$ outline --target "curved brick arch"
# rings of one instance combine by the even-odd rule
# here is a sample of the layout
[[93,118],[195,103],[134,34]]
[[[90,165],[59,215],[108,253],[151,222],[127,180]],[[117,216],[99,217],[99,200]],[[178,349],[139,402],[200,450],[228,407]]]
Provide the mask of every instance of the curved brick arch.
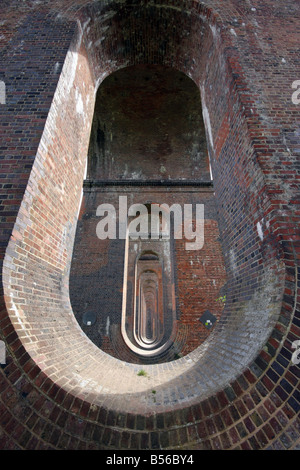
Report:
[[[249,347],[249,338],[255,344],[254,363],[242,348],[248,368],[241,374],[243,366],[227,364],[229,372],[223,384],[213,381],[222,366],[226,368],[226,360],[221,364],[212,340],[205,346],[206,350],[172,364],[169,370],[159,366],[163,384],[158,388],[155,403],[148,387],[137,377],[135,368],[111,359],[89,344],[83,345],[86,340],[72,317],[68,300],[68,265],[71,253],[66,249],[67,243],[71,243],[80,195],[80,182],[83,176],[84,164],[78,157],[88,143],[81,137],[81,147],[69,148],[69,164],[61,145],[55,152],[55,140],[67,145],[71,132],[80,133],[91,118],[93,99],[94,81],[89,72],[89,61],[82,46],[78,57],[72,48],[65,63],[65,74],[59,83],[12,238],[6,256],[4,272],[7,305],[16,334],[4,312],[1,326],[12,356],[4,370],[2,405],[9,404],[3,416],[4,430],[11,440],[2,439],[6,446],[26,448],[33,447],[149,448],[182,446],[203,448],[258,447],[263,448],[275,440],[273,420],[280,424],[283,435],[293,443],[297,442],[297,368],[288,363],[291,340],[299,334],[295,313],[296,279],[293,243],[279,227],[277,240],[275,228],[279,223],[277,210],[265,194],[260,168],[254,167],[255,155],[250,144],[244,153],[234,155],[230,165],[230,153],[239,138],[239,150],[249,139],[247,124],[241,118],[243,111],[236,93],[230,97],[233,113],[224,112],[222,100],[214,101],[208,86],[218,70],[210,70],[201,84],[210,150],[221,204],[228,201],[221,221],[225,243],[232,237],[237,245],[228,255],[227,266],[231,271],[233,287],[228,297],[227,312],[215,336],[230,361],[238,339],[238,324],[234,320],[240,312],[249,318],[251,309],[245,307],[249,293],[253,288],[256,306],[263,305],[263,296],[270,296],[270,292],[257,289],[257,279],[251,271],[269,256],[271,260],[266,264],[265,275],[275,271],[274,291],[278,294],[273,307],[283,305],[278,323],[267,325],[266,331],[254,338],[246,335],[241,346]],[[227,224],[243,196],[253,217],[250,233],[244,223],[244,238],[255,254],[250,264],[241,258],[237,233],[243,233],[242,227]],[[128,374],[132,380],[128,396],[118,399],[113,389],[104,390],[120,374]],[[48,207],[50,216],[44,223],[42,233],[38,231],[37,215],[42,216],[47,192],[53,196]],[[70,111],[77,108],[77,119],[66,121],[66,116],[59,115],[60,101],[67,98]],[[111,371],[106,384],[90,373],[97,362]],[[234,173],[236,166],[244,167],[247,156],[253,174],[239,178]],[[181,404],[182,391],[187,383],[191,405]],[[228,195],[228,167],[232,170],[235,186]],[[90,94],[83,90],[80,73],[74,74],[75,64],[89,86]],[[135,396],[135,415],[132,409],[130,392],[141,389]],[[68,167],[70,178],[64,187],[61,175]],[[16,406],[19,390],[23,395],[23,411]],[[35,242],[42,236],[46,242],[44,252],[40,252],[40,242]],[[236,286],[240,285],[238,292],[245,308],[237,305]],[[261,185],[251,189],[250,182],[257,176]],[[286,386],[280,379],[281,371],[286,367]],[[56,183],[52,187],[45,175],[45,170]],[[236,268],[243,276],[243,283],[235,276]],[[222,80],[214,83],[216,89],[225,84]],[[285,279],[285,296],[282,304],[281,295]],[[248,185],[247,199],[243,193],[244,184]],[[55,217],[62,206],[64,217]],[[213,103],[218,111],[212,118]],[[60,124],[60,137],[54,131],[58,126]],[[258,276],[262,287],[266,278]],[[24,276],[21,269],[30,265]],[[78,185],[78,194],[70,190]],[[206,368],[198,368],[201,359]],[[72,376],[66,369],[72,364]],[[65,192],[69,197],[63,207]],[[56,326],[58,312],[61,324]],[[274,326],[271,336],[265,334]],[[12,431],[13,424],[18,422],[18,427]],[[44,308],[47,295],[47,314]],[[232,194],[237,205],[232,205]],[[152,366],[147,370],[151,377]],[[70,83],[70,73],[75,82]],[[260,355],[256,354],[263,345]]]

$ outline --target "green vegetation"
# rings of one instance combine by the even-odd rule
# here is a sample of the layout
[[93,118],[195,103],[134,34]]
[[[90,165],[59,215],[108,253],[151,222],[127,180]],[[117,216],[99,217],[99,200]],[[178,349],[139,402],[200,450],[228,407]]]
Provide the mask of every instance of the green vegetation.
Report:
[[226,301],[226,295],[222,296],[221,296],[215,300],[218,302],[219,301],[223,303],[227,302]]

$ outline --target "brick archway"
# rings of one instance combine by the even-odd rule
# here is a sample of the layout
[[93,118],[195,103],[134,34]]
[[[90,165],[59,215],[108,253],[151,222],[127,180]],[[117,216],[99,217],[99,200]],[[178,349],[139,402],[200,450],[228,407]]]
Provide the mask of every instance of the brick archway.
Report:
[[[228,36],[221,30],[221,24],[208,9],[197,3],[187,4],[186,9],[150,6],[138,11],[121,3],[114,14],[111,6],[99,16],[99,24],[93,28],[88,20],[90,12],[80,11],[82,18],[78,33],[67,54],[14,228],[4,259],[4,288],[9,320],[3,316],[6,326],[3,330],[9,352],[23,368],[24,380],[29,379],[27,384],[28,402],[36,403],[37,388],[41,386],[43,406],[66,417],[63,433],[102,448],[165,448],[179,446],[210,447],[209,434],[202,424],[213,410],[215,421],[242,397],[247,397],[252,384],[261,385],[271,392],[274,387],[264,374],[265,364],[272,364],[279,355],[279,348],[289,330],[295,309],[296,287],[294,250],[291,241],[278,232],[279,213],[271,196],[271,185],[265,182],[264,165],[257,164],[243,102],[239,88],[244,84],[231,72],[239,56],[226,57],[224,49],[231,46]],[[87,137],[92,118],[95,90],[106,75],[131,61],[147,60],[151,58],[172,65],[192,76],[201,90],[203,113],[221,217],[222,242],[226,248],[226,264],[231,283],[223,319],[208,342],[186,358],[175,361],[166,373],[158,364],[154,370],[164,376],[156,391],[156,402],[151,393],[154,383],[149,369],[150,383],[141,381],[135,367],[109,357],[97,349],[83,334],[73,316],[68,297],[68,278],[88,142]],[[137,30],[144,33],[142,44],[146,44],[147,30],[139,29],[148,13],[152,19],[153,32],[165,31],[166,19],[170,28],[181,19],[185,25],[179,36],[152,34],[155,43],[142,53],[133,38]],[[225,449],[246,441],[238,435],[231,417],[231,443],[225,430],[214,430],[215,437],[220,437]],[[129,420],[133,413],[143,420],[143,429]],[[152,427],[153,412],[162,419],[164,425]],[[78,417],[83,417],[91,432],[87,438]],[[63,429],[54,420],[51,412],[53,429]],[[286,261],[281,241],[291,257]],[[249,405],[243,416],[251,415],[253,407]],[[124,388],[120,391],[119,375],[124,379]],[[155,429],[145,437],[145,429]],[[240,414],[235,418],[238,425],[242,419]],[[106,33],[104,44],[99,33]],[[94,436],[100,432],[101,444]],[[125,31],[133,34],[126,40]],[[109,30],[104,23],[111,20]]]

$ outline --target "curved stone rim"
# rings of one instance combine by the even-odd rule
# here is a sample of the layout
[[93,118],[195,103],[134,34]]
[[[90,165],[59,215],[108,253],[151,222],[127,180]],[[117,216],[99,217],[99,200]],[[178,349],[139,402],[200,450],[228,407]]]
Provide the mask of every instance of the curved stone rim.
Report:
[[[192,370],[196,362],[198,363],[198,359],[203,357],[205,350],[210,349],[210,340],[201,346],[195,351],[187,356],[174,362],[175,375],[181,375],[183,371],[188,372]],[[259,354],[262,347],[268,340],[269,336],[265,336],[255,353],[253,358],[246,363],[237,371],[232,375],[232,380],[245,369],[250,367],[254,360]],[[137,366],[131,364],[129,365],[115,359],[105,357],[106,362],[112,364],[114,368],[116,365],[121,366],[120,374],[123,369],[130,370],[130,374],[135,374],[136,372]],[[7,298],[7,304],[10,311],[17,324],[20,320],[20,316],[14,309],[10,295]],[[93,404],[95,399],[93,388],[87,392],[86,383],[82,390],[83,395],[88,394],[84,399]],[[47,372],[47,368],[43,368],[40,357],[36,357],[32,356],[35,363],[39,367],[41,371],[45,373]],[[158,404],[157,404],[146,407],[144,402],[141,406],[143,409],[154,410],[158,410]],[[12,349],[16,346],[16,337],[9,335],[7,339],[9,343],[12,340]],[[199,395],[194,396],[196,401],[202,400],[211,394],[212,392],[208,391],[207,394],[203,394],[203,397]],[[179,406],[187,406],[193,403],[193,399],[189,400],[183,399]],[[99,397],[99,404],[105,402],[105,398],[107,398],[107,392],[103,396],[100,392]],[[59,384],[59,380],[55,381],[55,373],[48,376],[54,383]],[[154,367],[165,373],[165,369],[164,365],[158,365]],[[143,393],[151,389],[151,384],[141,390],[142,395]],[[225,381],[224,384],[220,384],[214,389],[217,391],[223,388],[226,383]],[[23,345],[25,352],[30,355],[30,349]],[[144,366],[147,370],[151,371],[154,366]],[[72,393],[73,388],[68,389],[66,386],[65,390],[69,393]],[[84,335],[78,331],[77,336],[84,338]],[[78,376],[78,382],[86,380],[83,378]],[[6,257],[5,263],[7,267],[9,264]],[[277,327],[275,321],[272,329]],[[10,244],[9,250],[11,253],[12,248]],[[125,398],[122,396],[120,400],[121,401]],[[128,393],[132,393],[130,389]]]

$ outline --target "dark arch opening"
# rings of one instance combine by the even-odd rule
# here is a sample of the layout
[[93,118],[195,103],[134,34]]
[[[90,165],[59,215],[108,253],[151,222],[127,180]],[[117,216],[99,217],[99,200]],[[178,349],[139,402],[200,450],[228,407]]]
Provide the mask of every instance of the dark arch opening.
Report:
[[[8,339],[13,343],[17,335],[21,351],[26,353],[54,388],[60,387],[60,404],[65,396],[74,395],[85,406],[106,407],[112,411],[137,413],[137,405],[143,414],[169,410],[174,403],[164,402],[174,389],[176,394],[183,382],[185,384],[184,393],[176,395],[176,407],[186,407],[198,404],[207,397],[214,395],[241,374],[252,363],[268,338],[282,307],[285,267],[281,261],[281,251],[268,232],[269,227],[276,223],[276,215],[270,206],[264,185],[261,167],[256,163],[249,135],[248,123],[226,55],[233,50],[228,40],[224,42],[225,26],[223,32],[210,11],[203,7],[203,4],[186,2],[185,8],[142,7],[142,14],[136,14],[136,5],[120,3],[122,11],[112,22],[106,15],[90,15],[90,11],[82,18],[80,34],[75,38],[66,59],[16,224],[16,238],[11,238],[4,265],[6,304],[12,324],[16,331]],[[174,362],[158,391],[163,401],[154,404],[151,394],[152,378],[142,383],[134,365],[115,360],[95,347],[82,332],[74,318],[69,300],[69,271],[81,186],[88,143],[85,129],[89,129],[92,119],[93,92],[104,77],[120,67],[140,62],[153,62],[157,56],[158,62],[172,65],[192,76],[201,91],[208,146],[212,159],[217,199],[221,216],[222,239],[226,248],[226,265],[230,280],[230,292],[227,298],[225,314],[210,340],[186,357]],[[145,47],[142,52],[137,47],[123,48],[123,33],[129,31],[133,46],[135,32],[141,30]],[[22,264],[25,273],[21,280],[14,275],[11,259]],[[39,217],[49,210],[53,219],[50,228],[45,222],[46,217]],[[167,47],[155,54],[165,35],[169,40]],[[53,250],[50,259],[49,252],[41,250],[37,253],[36,246],[48,247],[50,243]],[[84,103],[84,114],[77,97],[87,96],[91,100]],[[106,31],[104,41],[93,41],[94,36],[100,38],[101,27]],[[168,34],[175,23],[185,26],[176,30],[176,35]],[[243,241],[247,241],[248,256],[243,256]],[[130,402],[123,400],[128,392],[135,398]],[[159,373],[164,371],[160,364],[151,369]],[[48,144],[55,141],[66,144],[56,147]],[[88,28],[85,25],[89,14],[93,19]],[[184,428],[186,424],[183,413],[179,424]],[[67,108],[73,119],[64,119]],[[92,45],[87,52],[82,40]],[[51,162],[55,160],[58,166],[54,172]],[[83,89],[89,79],[89,92]],[[77,136],[74,142],[69,139],[70,134]],[[287,318],[290,318],[290,311],[283,310]],[[22,237],[25,237],[28,244],[24,245]],[[122,385],[116,378],[123,377]]]
[[121,69],[108,76],[99,87],[96,100],[88,157],[87,179],[93,181],[179,180],[210,181],[209,163],[199,89],[193,81],[182,72],[162,65],[141,64]]
[[[193,206],[194,214],[197,205],[206,203],[206,224],[216,220],[213,191],[199,89],[191,78],[174,68],[151,64],[140,64],[120,69],[107,77],[98,88],[88,154],[87,183],[85,187],[81,215],[77,228],[70,280],[70,298],[75,315],[84,332],[99,347],[120,359],[128,358],[128,343],[122,344],[119,328],[122,323],[121,312],[126,311],[126,321],[122,328],[133,341],[130,325],[134,323],[136,302],[141,302],[137,290],[141,273],[136,277],[135,270],[143,261],[147,264],[160,260],[160,280],[156,282],[160,290],[160,314],[161,328],[165,333],[158,336],[169,345],[162,356],[160,347],[155,349],[160,353],[150,358],[152,362],[170,361],[179,355],[186,355],[202,343],[209,333],[199,320],[207,309],[218,319],[223,309],[213,299],[218,297],[225,283],[225,274],[216,223],[214,238],[207,236],[205,251],[192,253],[185,250],[185,239],[179,239],[171,229],[174,225],[172,208],[180,208],[180,229],[185,228],[186,205]],[[94,242],[92,230],[94,226],[97,206],[106,202],[116,206],[116,222],[129,223],[130,217],[123,213],[133,204],[142,204],[147,219],[140,218],[140,211],[132,218],[140,222],[137,231],[148,239],[141,242],[128,241],[128,247],[124,240],[117,239]],[[82,321],[85,310],[97,311],[97,320],[91,328]],[[205,201],[199,187],[201,183],[211,185],[209,193],[205,192]],[[207,266],[205,271],[199,276],[199,256]],[[132,355],[131,362],[146,361],[142,356]],[[126,198],[126,210],[119,205],[120,197]],[[177,340],[185,329],[185,344]],[[167,186],[157,192],[157,184],[162,182]],[[91,274],[84,276],[87,266],[92,266]],[[168,185],[176,182],[176,188],[170,192]],[[215,251],[214,261],[209,259],[210,251]],[[157,242],[151,230],[158,229]],[[138,193],[133,193],[132,186],[138,184]],[[152,189],[143,184],[152,180]],[[158,256],[150,258],[149,253],[156,251]],[[126,306],[124,306],[124,288],[126,292]],[[91,260],[97,246],[98,254]],[[153,213],[154,209],[158,211],[156,220]],[[188,277],[185,266],[189,265]],[[147,311],[140,306],[141,313]],[[162,217],[166,213],[170,219]]]

